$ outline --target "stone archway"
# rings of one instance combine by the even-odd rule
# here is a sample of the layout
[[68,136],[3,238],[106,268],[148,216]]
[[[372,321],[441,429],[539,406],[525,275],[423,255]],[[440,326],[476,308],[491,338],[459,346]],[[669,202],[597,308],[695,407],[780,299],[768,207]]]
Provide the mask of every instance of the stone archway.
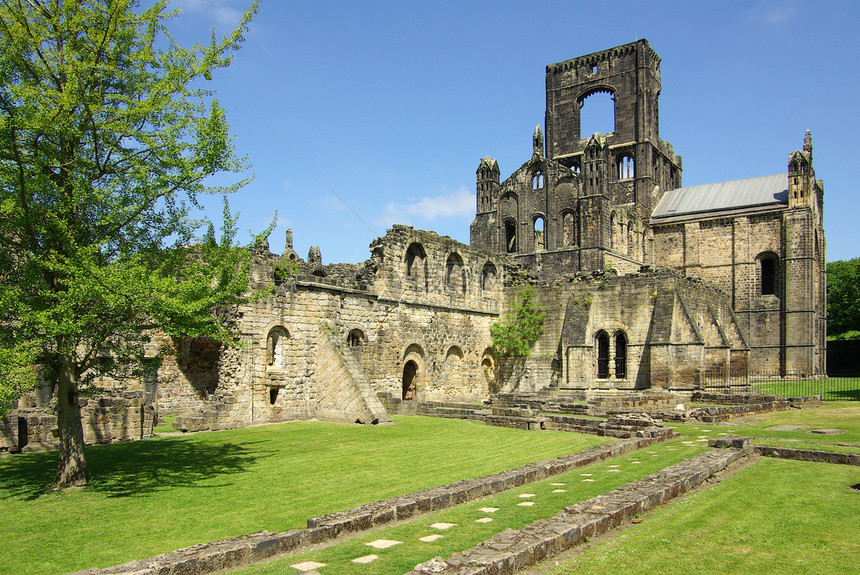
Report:
[[418,364],[414,360],[410,360],[405,363],[403,370],[401,397],[404,400],[414,400],[416,395],[417,387]]

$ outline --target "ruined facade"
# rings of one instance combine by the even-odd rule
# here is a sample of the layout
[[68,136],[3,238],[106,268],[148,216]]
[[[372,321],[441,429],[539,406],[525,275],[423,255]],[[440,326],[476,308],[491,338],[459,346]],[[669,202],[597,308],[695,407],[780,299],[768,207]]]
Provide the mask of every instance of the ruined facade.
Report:
[[[251,255],[252,289],[272,289],[267,297],[240,307],[234,317],[244,345],[227,349],[209,341],[155,338],[153,353],[169,351],[155,381],[140,384],[145,409],[177,416],[176,427],[185,430],[218,429],[309,418],[368,423],[389,422],[388,412],[421,401],[481,401],[498,392],[584,393],[594,390],[671,390],[685,392],[747,383],[750,373],[817,374],[824,370],[825,248],[822,221],[823,185],[814,178],[811,137],[790,157],[787,173],[758,179],[682,188],[681,159],[659,136],[660,59],[645,39],[641,41],[547,66],[546,137],[538,126],[531,140],[531,157],[502,182],[499,164],[489,156],[480,161],[476,175],[476,213],[469,245],[407,226],[396,226],[370,245],[370,259],[360,264],[324,264],[319,248],[312,248],[305,261],[294,250],[289,230],[283,255],[272,254],[265,243]],[[491,345],[490,327],[516,306],[518,290],[532,284],[547,316],[530,358],[499,358]],[[609,94],[614,104],[614,131],[606,134],[581,134],[581,111],[589,97]],[[0,425],[1,448],[15,443],[15,421]]]

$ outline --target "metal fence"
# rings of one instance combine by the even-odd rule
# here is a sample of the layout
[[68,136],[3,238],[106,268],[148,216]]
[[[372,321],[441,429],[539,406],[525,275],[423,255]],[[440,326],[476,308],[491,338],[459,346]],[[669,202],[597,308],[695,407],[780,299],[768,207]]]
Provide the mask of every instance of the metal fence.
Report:
[[811,376],[768,374],[748,374],[744,372],[730,373],[705,373],[703,384],[704,391],[725,393],[775,395],[786,397],[795,397],[816,395],[821,396],[823,400],[860,400],[860,374],[855,373],[826,376]]

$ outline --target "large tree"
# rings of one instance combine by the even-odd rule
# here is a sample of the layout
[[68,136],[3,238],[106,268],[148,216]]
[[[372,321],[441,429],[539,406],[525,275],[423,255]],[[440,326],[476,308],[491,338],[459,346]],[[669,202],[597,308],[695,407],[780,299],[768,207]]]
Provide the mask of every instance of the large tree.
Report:
[[162,1],[144,9],[134,0],[0,0],[0,243],[0,403],[5,405],[40,378],[55,384],[60,447],[56,481],[59,486],[83,484],[88,480],[78,395],[105,372],[117,378],[138,376],[153,363],[146,358],[147,336],[155,327],[172,336],[231,339],[223,314],[242,300],[247,286],[242,251],[232,247],[233,222],[225,201],[225,232],[219,244],[211,231],[198,236],[203,221],[192,218],[202,194],[232,192],[244,183],[209,188],[206,178],[220,172],[239,172],[248,166],[234,154],[223,110],[204,87],[214,70],[227,66],[258,6],[255,1],[230,35],[185,50],[166,31],[164,21],[173,15]]
[[827,267],[827,293],[828,335],[839,335],[848,332],[860,332],[860,257],[852,260],[828,262]]

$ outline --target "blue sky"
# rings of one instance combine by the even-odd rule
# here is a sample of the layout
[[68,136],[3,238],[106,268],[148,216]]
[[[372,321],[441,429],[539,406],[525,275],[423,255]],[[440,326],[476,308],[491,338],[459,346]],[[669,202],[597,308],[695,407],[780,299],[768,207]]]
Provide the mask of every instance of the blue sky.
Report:
[[[483,155],[496,157],[504,179],[529,158],[534,127],[544,122],[546,65],[646,37],[662,59],[661,134],[683,158],[684,186],[786,172],[788,153],[802,147],[805,129],[812,130],[816,176],[825,181],[825,220],[829,260],[858,258],[858,156],[860,72],[860,44],[855,39],[860,12],[857,2],[741,1],[562,2],[265,0],[230,68],[217,72],[211,84],[227,112],[238,153],[249,155],[256,180],[230,198],[232,208],[241,212],[240,228],[260,231],[278,211],[278,226],[269,238],[272,252],[282,252],[286,227],[293,228],[295,250],[304,258],[312,245],[320,245],[324,263],[361,261],[369,257],[368,244],[394,223],[410,224],[467,242],[474,211],[475,171]],[[247,5],[247,0],[173,0],[184,13],[168,25],[182,45],[207,40],[213,25],[219,35],[229,31]],[[212,214],[220,214],[220,201],[212,198]]]

